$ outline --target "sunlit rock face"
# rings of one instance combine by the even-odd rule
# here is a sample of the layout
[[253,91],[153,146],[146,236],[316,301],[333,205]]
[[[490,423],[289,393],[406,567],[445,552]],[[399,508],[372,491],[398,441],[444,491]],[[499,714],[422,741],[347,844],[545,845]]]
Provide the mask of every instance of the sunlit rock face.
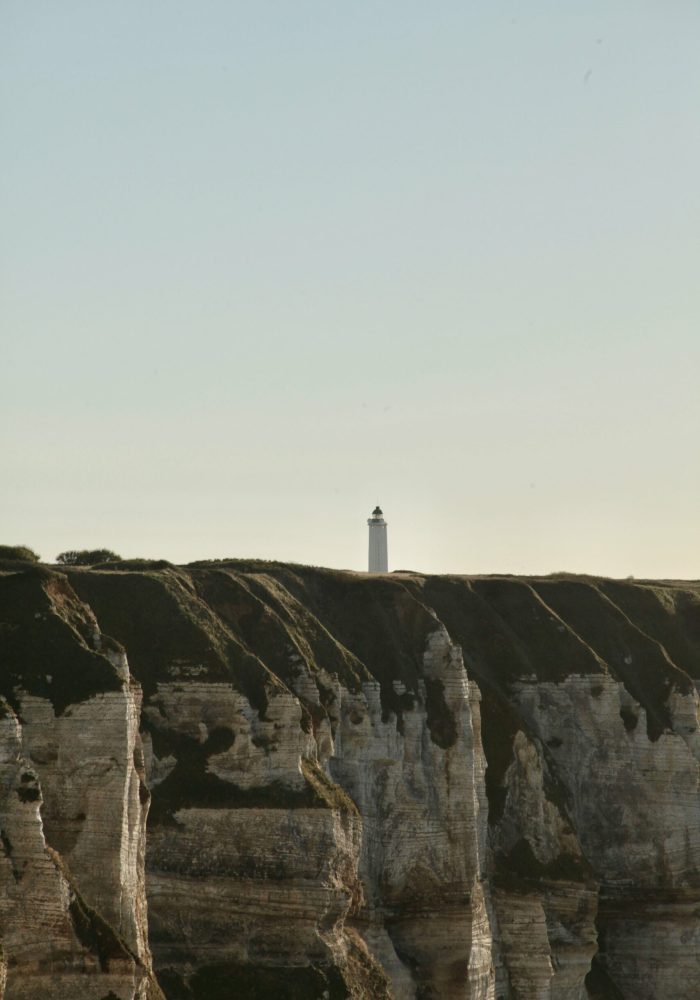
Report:
[[0,701],[0,930],[4,962],[3,987],[6,1000],[30,998],[152,998],[163,996],[151,972],[144,875],[146,791],[141,782],[139,725],[141,690],[130,676],[125,656],[111,642],[103,654],[94,651],[102,645],[93,617],[62,579],[33,575],[28,578],[0,577],[3,634],[2,679],[6,701]]
[[0,997],[224,999],[229,997],[538,1000],[683,1000],[700,995],[700,733],[696,685],[700,664],[700,589],[692,584],[633,583],[561,577],[543,579],[428,577],[408,573],[379,577],[267,563],[224,562],[186,567],[144,563],[62,573],[7,564],[0,573],[0,692],[6,700],[0,720],[0,935]]

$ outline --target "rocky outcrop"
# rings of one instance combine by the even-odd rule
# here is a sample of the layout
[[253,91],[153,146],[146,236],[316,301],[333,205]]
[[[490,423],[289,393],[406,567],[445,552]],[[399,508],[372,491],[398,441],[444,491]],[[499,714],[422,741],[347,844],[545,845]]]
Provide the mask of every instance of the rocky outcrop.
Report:
[[696,680],[700,674],[700,588],[691,584],[619,582],[565,577],[539,579],[372,576],[273,564],[230,562],[203,565],[129,564],[59,573],[8,565],[0,579],[0,691],[7,700],[0,726],[0,825],[2,836],[0,925],[6,997],[157,997],[190,1000],[257,997],[536,1000],[684,1000],[700,995],[700,732]]
[[5,967],[4,996],[9,1000],[117,997],[121,1000],[154,1000],[163,996],[152,973],[148,942],[144,874],[146,791],[139,774],[140,687],[131,679],[124,654],[109,643],[103,655],[90,648],[104,646],[90,610],[82,606],[63,579],[34,573],[26,577],[2,578],[2,678],[5,698],[0,704],[0,931]]

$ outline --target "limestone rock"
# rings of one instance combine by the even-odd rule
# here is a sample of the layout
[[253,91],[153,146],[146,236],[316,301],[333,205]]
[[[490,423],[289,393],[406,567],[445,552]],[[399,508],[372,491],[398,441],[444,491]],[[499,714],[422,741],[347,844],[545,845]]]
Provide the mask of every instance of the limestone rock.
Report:
[[264,997],[330,1000],[689,1000],[700,995],[700,591],[696,584],[609,581],[564,577],[542,579],[372,576],[269,563],[229,562],[188,566],[0,572],[0,860],[0,996],[7,998],[135,998],[193,1000]]
[[[66,1000],[77,997],[97,1000],[111,994],[122,1000],[154,1000],[162,995],[151,972],[144,879],[145,815],[136,763],[139,752],[140,688],[130,678],[125,659],[116,664],[89,651],[75,624],[94,625],[93,617],[62,582],[22,581],[18,607],[15,581],[10,581],[11,593],[3,606],[5,637],[2,680],[17,709],[0,699],[0,936],[4,957],[3,982],[5,1000]],[[49,640],[42,647],[45,675],[36,672],[36,651],[22,626],[28,610],[23,601],[31,595],[49,627]],[[66,704],[70,685],[71,651],[77,665],[76,702]],[[22,679],[28,687],[53,693],[55,702],[21,687]],[[96,677],[90,679],[86,665],[94,656]]]

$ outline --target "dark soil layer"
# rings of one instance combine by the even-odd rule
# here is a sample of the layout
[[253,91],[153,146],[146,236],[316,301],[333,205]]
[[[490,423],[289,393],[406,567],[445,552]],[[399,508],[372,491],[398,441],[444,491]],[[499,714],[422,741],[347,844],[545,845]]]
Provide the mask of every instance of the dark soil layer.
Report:
[[142,685],[146,697],[155,690],[157,681],[173,680],[173,669],[197,668],[200,681],[230,681],[246,695],[253,706],[263,713],[266,706],[265,684],[277,682],[257,657],[242,644],[198,595],[192,579],[185,571],[167,567],[157,571],[134,572],[70,570],[69,576],[76,591],[94,610],[103,630],[117,638],[128,650],[130,669]]
[[116,670],[107,658],[89,648],[88,641],[95,627],[89,611],[81,603],[63,575],[37,568],[7,575],[0,575],[0,693],[17,712],[19,707],[16,688],[49,699],[57,715],[62,714],[68,706],[85,700],[100,692],[120,690],[122,685]]
[[[652,639],[606,595],[602,587],[576,581],[541,581],[533,584],[544,599],[601,659],[611,675],[622,681],[632,696],[646,709],[648,734],[651,740],[657,739],[670,724],[666,703],[669,693],[674,686],[685,693],[693,687],[690,677],[672,662],[667,652],[657,641]],[[634,602],[630,595],[628,606],[632,607]]]
[[[305,703],[304,726],[308,729],[335,712],[334,694],[318,674],[335,675],[352,691],[369,678],[379,681],[385,721],[393,717],[401,731],[404,715],[421,697],[422,657],[428,635],[442,623],[462,650],[469,675],[478,683],[482,697],[482,736],[488,764],[486,779],[492,822],[499,817],[503,804],[503,776],[512,758],[512,740],[517,728],[527,728],[511,706],[512,682],[559,681],[571,674],[608,674],[620,680],[646,711],[648,734],[654,740],[669,726],[667,699],[674,687],[687,692],[700,668],[700,589],[697,584],[600,580],[586,577],[427,577],[411,573],[377,576],[269,562],[230,560],[181,566],[134,560],[91,569],[71,568],[61,574],[17,563],[0,580],[0,651],[3,657],[0,691],[16,708],[15,685],[50,698],[58,711],[101,690],[117,689],[120,680],[106,659],[88,648],[91,608],[104,632],[115,637],[128,651],[130,667],[149,698],[159,681],[171,681],[194,671],[199,681],[230,681],[265,718],[268,691],[275,686],[292,688],[302,665],[318,678],[322,704]],[[432,739],[446,749],[455,737],[438,688],[433,684],[426,692]],[[220,791],[211,787],[206,797],[216,801]],[[393,681],[402,682],[406,692],[397,695]],[[624,724],[631,729],[637,720],[628,714]],[[156,801],[153,816],[165,815]]]

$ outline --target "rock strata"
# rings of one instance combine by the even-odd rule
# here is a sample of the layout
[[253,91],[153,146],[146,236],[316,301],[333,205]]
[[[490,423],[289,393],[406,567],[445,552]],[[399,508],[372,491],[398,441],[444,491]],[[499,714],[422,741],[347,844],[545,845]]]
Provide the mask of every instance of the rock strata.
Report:
[[409,573],[375,576],[266,563],[228,561],[179,567],[142,563],[57,571],[5,563],[0,576],[0,998],[203,1000],[264,997],[423,1000],[689,1000],[700,995],[700,588],[693,583],[621,582],[561,576],[541,579],[430,577]]
[[[3,596],[0,630],[3,638],[2,677],[5,699],[0,700],[0,927],[4,963],[3,996],[10,1000],[93,998],[159,1000],[163,997],[152,972],[146,915],[144,855],[145,845],[144,789],[135,763],[139,753],[140,688],[130,676],[124,654],[112,648],[103,655],[88,648],[101,644],[91,612],[81,604],[63,579],[0,579]],[[95,684],[89,682],[90,660],[94,660]],[[70,682],[75,681],[76,702],[71,702]],[[68,677],[72,659],[76,665],[76,678]]]

